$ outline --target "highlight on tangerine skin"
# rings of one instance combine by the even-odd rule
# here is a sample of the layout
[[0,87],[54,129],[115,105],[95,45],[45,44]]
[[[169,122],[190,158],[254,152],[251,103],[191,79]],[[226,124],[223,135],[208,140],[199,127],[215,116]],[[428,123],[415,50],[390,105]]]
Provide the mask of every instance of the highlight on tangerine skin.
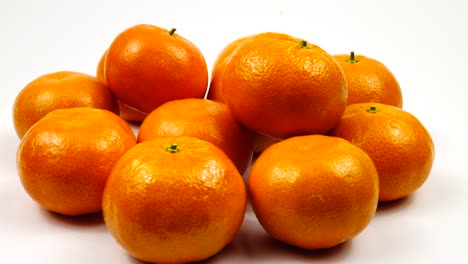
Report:
[[139,24],[126,29],[116,36],[109,47],[104,64],[105,72],[105,80],[112,91],[121,102],[144,113],[149,113],[164,103],[173,100],[188,98],[204,98],[208,84],[208,71],[204,56],[197,46],[177,33],[175,28],[170,30],[149,24]]
[[41,75],[26,85],[17,96],[13,105],[13,119],[15,130],[20,140],[24,135],[33,125],[47,114],[57,109],[81,107],[90,107],[108,110],[118,115],[119,109],[116,98],[107,86],[96,78],[92,76],[79,72],[65,71],[60,71]]
[[340,138],[318,135],[308,135],[289,138],[273,145],[264,151],[253,165],[248,181],[248,188],[250,200],[257,219],[266,231],[275,238],[287,244],[306,249],[330,248],[353,238],[361,232],[370,222],[375,214],[378,202],[379,182],[377,171],[370,157],[362,150],[347,141]]
[[321,48],[306,41],[283,34],[270,32],[258,34],[243,41],[226,63],[222,77],[222,86],[224,99],[229,108],[238,121],[253,131],[279,139],[300,135],[313,134],[324,134],[331,130],[339,120],[345,108],[347,99],[347,87],[344,74],[340,66],[333,57]]
[[203,260],[216,254],[232,241],[239,230],[245,214],[247,199],[245,184],[240,174],[224,152],[211,143],[193,137],[162,137],[140,143],[123,155],[114,167],[106,185],[103,197],[103,213],[106,226],[115,239],[129,254],[138,259],[154,263],[185,263]]
[[435,156],[434,144],[431,136],[422,123],[412,114],[398,107],[379,103],[360,103],[348,105],[339,123],[330,134],[347,140],[365,151],[372,159],[378,170],[380,181],[379,201],[393,201],[407,196],[417,191],[426,181],[430,174]]

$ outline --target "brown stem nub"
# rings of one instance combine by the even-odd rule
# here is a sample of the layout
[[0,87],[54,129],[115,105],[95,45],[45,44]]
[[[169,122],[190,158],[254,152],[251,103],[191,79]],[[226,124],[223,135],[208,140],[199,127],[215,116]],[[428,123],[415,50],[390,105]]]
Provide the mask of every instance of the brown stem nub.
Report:
[[301,48],[309,48],[306,40],[302,40],[300,44]]
[[175,143],[171,144],[170,146],[166,147],[166,151],[170,152],[171,153],[176,153],[180,151],[180,150],[177,144]]
[[172,28],[169,32],[169,33],[171,36],[175,33],[176,29],[174,28]]
[[366,111],[370,113],[374,113],[378,112],[377,107],[374,105],[373,105]]
[[347,60],[346,61],[350,63],[356,63],[360,61],[355,58],[355,54],[354,51],[351,51],[350,56],[351,57]]

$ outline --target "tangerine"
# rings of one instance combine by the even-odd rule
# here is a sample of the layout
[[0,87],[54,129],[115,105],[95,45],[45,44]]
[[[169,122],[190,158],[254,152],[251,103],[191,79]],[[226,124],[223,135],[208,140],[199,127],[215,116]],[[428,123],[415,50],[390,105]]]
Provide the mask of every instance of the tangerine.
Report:
[[361,232],[369,223],[375,214],[378,202],[379,182],[377,171],[371,159],[364,151],[345,140],[340,138],[321,135],[309,135],[289,138],[273,145],[264,151],[253,165],[248,181],[248,189],[252,206],[259,221],[266,231],[275,238],[285,243],[305,249],[329,248],[349,240]]
[[61,71],[43,75],[37,78],[24,87],[17,96],[13,106],[13,120],[15,129],[18,136],[21,139],[29,128],[48,113],[56,109],[80,107],[90,107],[108,110],[118,114],[119,110],[116,99],[108,87],[97,79],[86,74],[82,73],[67,71]]
[[153,25],[141,24],[126,29],[117,36],[109,47],[105,63],[105,70],[106,82],[117,98],[127,105],[144,113],[149,113],[162,104],[169,101],[186,98],[203,98],[206,92],[208,81],[207,67],[202,53],[193,43],[175,33],[175,29],[167,30]]
[[101,211],[103,189],[113,166],[124,152],[136,144],[136,138],[128,124],[117,115],[106,110],[83,107],[79,108],[60,109],[52,111],[36,123],[25,135],[22,139],[17,152],[17,166],[20,179],[24,188],[34,201],[48,210],[65,215],[78,215],[94,213]]
[[348,104],[371,102],[381,103],[396,106],[401,108],[403,104],[403,101],[401,89],[397,80],[389,69],[382,63],[374,59],[361,55],[356,55],[352,51],[350,55],[334,55],[335,59],[340,63],[346,77],[348,88]]
[[347,90],[345,77],[339,65],[332,56],[319,47],[285,34],[273,33],[263,33],[251,37],[242,42],[227,59],[222,79],[222,87],[226,103],[237,120],[255,132],[277,138],[285,138],[297,135],[321,133],[325,133],[332,129],[338,122],[345,108],[347,97]]
[[239,229],[243,220],[247,201],[244,181],[232,162],[221,150],[209,142],[190,137],[160,137],[153,140],[140,143],[122,156],[113,169],[105,188],[103,202],[103,214],[106,225],[113,236],[127,252],[136,258],[147,262],[168,263],[178,263],[200,261],[216,254],[232,241]]
[[241,175],[246,171],[252,159],[253,153],[252,135],[250,131],[234,119],[226,105],[222,103],[210,100],[202,99],[182,99],[168,102],[159,107],[149,114],[147,118],[143,121],[138,134],[138,141],[141,142],[151,140],[157,137],[166,136],[189,136],[198,138],[212,143],[224,151],[236,166]]
[[375,103],[361,103],[347,106],[341,120],[331,135],[343,138],[363,149],[372,159],[378,171],[380,180],[380,201],[390,201],[404,197],[416,191],[427,179],[431,170],[434,158],[434,145],[430,134],[418,119],[410,113],[394,106]]

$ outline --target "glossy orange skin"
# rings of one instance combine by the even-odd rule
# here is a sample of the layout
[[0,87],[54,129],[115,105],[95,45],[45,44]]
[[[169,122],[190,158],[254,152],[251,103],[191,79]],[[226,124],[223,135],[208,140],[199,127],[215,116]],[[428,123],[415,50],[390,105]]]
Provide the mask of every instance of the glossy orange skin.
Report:
[[[380,179],[380,201],[390,201],[404,197],[416,191],[426,180],[430,173],[435,155],[434,145],[431,136],[418,119],[408,112],[393,106],[375,103],[362,103],[347,106],[341,121],[331,135],[341,137],[361,148],[372,158],[377,168]],[[367,112],[373,105],[378,111],[374,113]]]
[[86,108],[59,109],[48,114],[36,123],[25,135],[21,141],[17,154],[17,166],[22,185],[31,198],[44,208],[57,213],[71,216],[94,213],[101,211],[102,195],[106,181],[113,166],[124,152],[136,144],[136,138],[128,124],[117,115],[106,110]]
[[109,48],[105,64],[105,73],[108,86],[122,102],[144,113],[148,113],[164,103],[173,100],[187,98],[203,98],[206,92],[208,81],[208,74],[205,60],[201,52],[194,44],[175,33],[171,35],[168,30],[151,25],[137,25],[125,30],[116,37]]
[[224,98],[223,91],[221,87],[222,83],[222,76],[224,72],[226,58],[231,55],[231,54],[238,46],[241,43],[245,40],[251,36],[246,36],[235,40],[231,42],[220,52],[213,65],[213,68],[207,98],[213,100],[218,101],[224,103]]
[[[207,98],[213,100],[223,103],[225,103],[223,91],[222,86],[222,77],[224,73],[224,70],[227,59],[238,46],[245,40],[251,36],[247,36],[235,40],[228,44],[220,53],[215,61],[213,68],[209,90]],[[261,153],[265,149],[271,145],[279,141],[279,139],[276,139],[269,136],[263,135],[257,133],[253,133],[254,153]]]
[[[142,122],[147,115],[147,113],[145,113],[129,106],[127,104],[123,103],[119,100],[118,99],[118,103],[120,112],[120,116],[124,119],[131,122]],[[105,62],[108,50],[106,50],[101,57],[98,64],[96,72],[96,78],[105,83],[106,83],[105,70]]]
[[96,69],[96,78],[101,81],[105,83],[108,83],[106,82],[105,69],[105,63],[108,50],[107,48],[102,55],[98,63],[98,65]]
[[226,102],[236,119],[255,132],[277,138],[285,138],[296,135],[325,133],[332,129],[339,120],[345,108],[347,97],[347,90],[345,78],[340,66],[333,57],[317,46],[309,44],[302,46],[300,40],[287,35],[275,33],[264,33],[249,38],[243,42],[227,60],[222,85]]
[[116,99],[107,86],[94,77],[82,73],[66,71],[61,71],[40,76],[25,86],[17,96],[13,106],[13,117],[14,125],[17,135],[21,139],[29,128],[48,113],[54,110],[58,109],[78,107],[90,107],[108,110],[118,114],[119,110]]
[[234,119],[226,105],[222,103],[210,100],[202,99],[182,99],[168,102],[151,112],[141,125],[138,135],[138,141],[141,142],[151,140],[157,137],[168,136],[189,136],[198,138],[212,143],[224,151],[233,162],[241,174],[245,172],[250,164],[253,154],[253,150],[252,135],[250,131]]
[[[229,158],[219,148],[208,142],[189,137],[161,137],[151,141],[140,143],[129,151],[118,161],[109,178],[104,192],[103,205],[104,220],[108,229],[117,241],[135,258],[152,263],[183,263],[203,260],[217,253],[233,240],[241,225],[245,212],[247,200],[244,181]],[[179,151],[174,153],[168,152],[167,148],[175,143]]]
[[264,151],[253,165],[248,181],[248,189],[252,206],[259,221],[266,231],[275,238],[283,242],[300,248],[309,249],[329,248],[351,239],[361,232],[369,223],[375,214],[378,201],[379,184],[377,171],[369,156],[363,151],[345,140],[339,138],[320,135],[308,135],[289,138],[273,145]]
[[339,62],[345,74],[348,86],[348,104],[375,102],[396,106],[401,108],[403,105],[403,101],[401,89],[397,80],[389,69],[383,64],[377,60],[360,55],[356,55],[355,58],[356,62],[353,63],[349,62],[350,56],[349,54],[344,54],[342,55],[334,55],[335,59]]

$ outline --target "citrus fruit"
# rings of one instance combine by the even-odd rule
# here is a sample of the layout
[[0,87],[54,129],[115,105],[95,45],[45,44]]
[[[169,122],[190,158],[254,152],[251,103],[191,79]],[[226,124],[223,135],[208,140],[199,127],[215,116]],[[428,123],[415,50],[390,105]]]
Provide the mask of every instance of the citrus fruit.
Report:
[[[225,103],[222,86],[222,77],[224,72],[225,64],[227,57],[231,55],[233,51],[237,48],[237,46],[245,40],[251,36],[247,36],[235,40],[228,44],[220,53],[215,61],[213,68],[209,90],[207,96],[208,99],[214,100],[220,102]],[[272,138],[272,137],[256,133],[253,133],[253,137],[254,153],[260,153],[269,146],[279,141],[279,139]]]
[[348,88],[348,104],[371,102],[381,103],[396,106],[401,108],[403,104],[402,93],[398,82],[390,70],[382,63],[374,59],[361,55],[355,55],[353,51],[351,54],[334,55],[334,56],[341,66],[346,77]]
[[248,189],[252,206],[259,221],[266,231],[275,238],[283,242],[300,248],[309,249],[329,248],[351,239],[361,232],[368,224],[374,216],[377,207],[379,186],[377,171],[370,157],[362,150],[347,141],[340,138],[321,135],[309,135],[289,138],[273,145],[264,151],[253,165],[248,181]]
[[[120,116],[124,119],[131,122],[142,122],[147,115],[147,113],[145,113],[129,106],[127,104],[123,103],[119,100],[118,99],[118,103],[120,112]],[[105,83],[106,83],[105,72],[105,62],[108,50],[106,50],[100,58],[96,72],[96,78]]]
[[333,128],[339,120],[345,108],[347,97],[347,90],[345,78],[341,68],[334,58],[319,47],[302,40],[283,34],[275,33],[262,33],[244,40],[227,59],[222,81],[222,87],[226,103],[237,120],[255,132],[277,138],[284,138],[296,135],[325,133]]
[[239,229],[244,217],[246,206],[246,191],[243,179],[225,153],[209,142],[190,137],[161,137],[150,141],[140,143],[123,155],[114,167],[106,185],[103,198],[103,213],[106,226],[114,237],[127,252],[136,258],[147,262],[166,263],[180,263],[200,261],[216,254],[232,241]]
[[189,136],[198,138],[212,143],[224,151],[236,166],[240,173],[243,174],[250,164],[253,154],[252,136],[250,131],[234,119],[226,105],[222,103],[210,100],[202,99],[182,99],[168,102],[159,107],[149,114],[147,118],[143,121],[138,134],[138,141],[141,142],[151,140],[156,137],[167,136]]
[[207,89],[208,79],[207,67],[202,53],[194,44],[175,33],[175,29],[168,30],[152,25],[143,24],[131,27],[120,33],[110,45],[105,62],[105,73],[107,84],[119,100],[127,105],[147,114],[167,101],[186,98],[203,98]]
[[60,109],[51,112],[36,123],[25,135],[22,139],[17,152],[17,166],[22,185],[31,198],[44,208],[54,212],[66,215],[77,215],[93,213],[101,211],[102,197],[105,183],[113,166],[123,153],[136,144],[136,138],[131,129],[125,121],[115,114],[106,110],[84,107],[80,108]]
[[99,60],[98,65],[96,69],[96,78],[101,81],[105,83],[108,83],[106,82],[105,71],[105,63],[108,50],[109,49],[106,49]]
[[241,43],[250,36],[246,36],[237,39],[229,43],[218,55],[213,65],[213,68],[207,98],[213,100],[225,103],[224,102],[224,98],[223,91],[221,87],[222,83],[222,76],[224,72],[226,58],[231,55],[231,54],[237,47]]
[[117,101],[107,86],[94,77],[82,73],[67,71],[62,71],[43,75],[37,78],[24,87],[17,96],[13,106],[13,119],[16,132],[21,139],[29,128],[48,113],[56,109],[80,107],[90,107],[103,109],[111,111],[115,113],[119,112]]
[[418,119],[408,112],[393,106],[375,103],[361,103],[347,106],[343,117],[331,135],[344,138],[364,150],[372,159],[378,171],[380,180],[380,201],[390,201],[404,197],[416,191],[427,179],[431,170],[434,158],[434,145],[431,136]]

